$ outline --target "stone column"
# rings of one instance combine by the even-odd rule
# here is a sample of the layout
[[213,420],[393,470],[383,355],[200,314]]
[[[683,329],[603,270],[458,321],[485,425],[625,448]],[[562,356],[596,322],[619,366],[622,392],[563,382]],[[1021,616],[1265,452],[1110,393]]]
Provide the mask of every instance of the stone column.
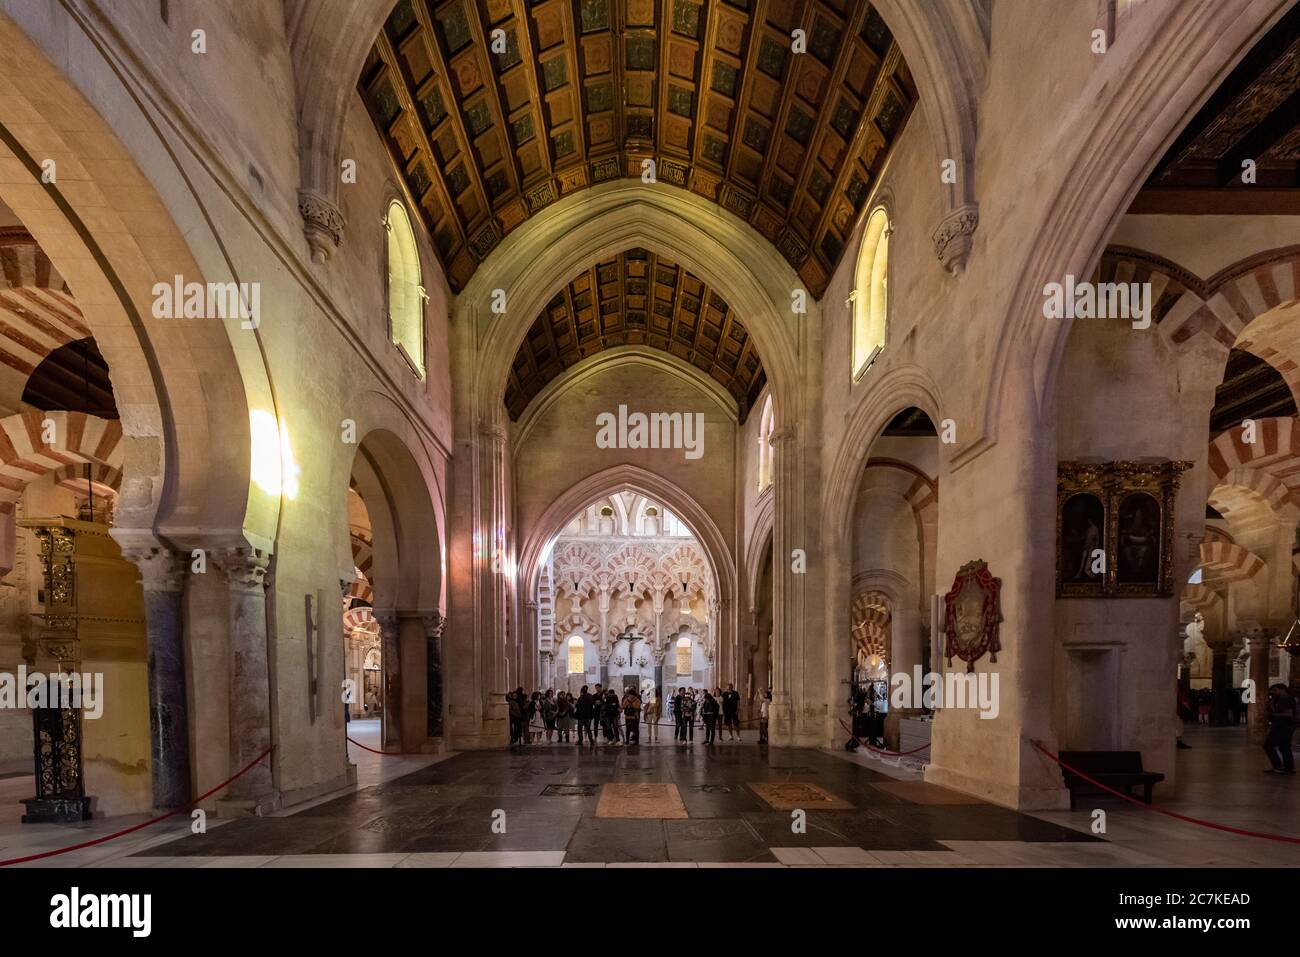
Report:
[[[225,551],[222,562],[227,578],[230,611],[231,684],[230,689],[230,746],[231,774],[242,769],[271,747],[270,698],[266,595],[266,577],[270,558],[258,549],[236,548]],[[274,784],[269,757],[233,782],[226,790],[222,803],[255,813],[274,803]]]
[[381,682],[381,748],[401,752],[401,658],[400,619],[394,612],[375,612],[374,619],[380,628]]
[[192,797],[188,710],[183,622],[184,559],[165,547],[136,546],[124,549],[124,557],[139,567],[143,592],[147,639],[153,806],[162,809],[182,808],[189,804]]
[[[601,586],[598,604],[600,620],[599,624],[600,630],[597,647],[602,654],[602,661],[608,658],[606,650],[609,630],[608,621],[610,605],[610,595],[608,586]],[[602,679],[604,673],[602,668]]]
[[[822,690],[827,679],[823,672],[823,649],[813,648],[808,639],[811,613],[807,572],[818,550],[815,527],[805,516],[805,481],[800,440],[792,424],[771,434],[775,468],[776,521],[772,527],[772,610],[774,633],[772,672],[771,741],[775,746],[826,745],[829,725]],[[793,558],[796,548],[805,556],[805,572],[796,571]]]
[[1247,721],[1250,738],[1262,741],[1267,734],[1267,726],[1266,705],[1268,697],[1269,673],[1269,653],[1271,642],[1271,636],[1268,630],[1247,634],[1245,641],[1250,652],[1249,665],[1249,677],[1254,686],[1254,702],[1248,705],[1247,714]]
[[444,732],[442,658],[442,639],[446,621],[439,611],[421,617],[426,631],[428,720],[427,731],[429,737],[442,739]]
[[521,659],[530,663],[530,669],[533,674],[533,681],[525,686],[528,690],[536,689],[545,690],[550,680],[550,671],[546,659],[547,650],[543,650],[540,645],[539,620],[539,603],[535,601],[524,601],[519,640],[521,647]]
[[1222,725],[1227,723],[1226,693],[1231,686],[1231,664],[1229,653],[1234,641],[1216,641],[1209,644],[1212,654],[1211,679],[1211,724]]

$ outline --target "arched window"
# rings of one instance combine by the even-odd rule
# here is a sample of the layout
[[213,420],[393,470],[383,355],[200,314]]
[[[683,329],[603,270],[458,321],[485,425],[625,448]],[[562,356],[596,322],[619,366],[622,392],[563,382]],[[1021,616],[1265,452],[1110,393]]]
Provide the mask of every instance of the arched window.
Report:
[[855,274],[855,286],[850,298],[852,310],[852,367],[855,380],[862,375],[885,345],[888,307],[887,282],[889,237],[891,229],[885,209],[881,207],[874,210],[868,219],[861,246]]
[[390,337],[421,377],[425,374],[424,339],[424,305],[425,293],[422,282],[418,250],[410,220],[403,204],[395,200],[389,205],[385,221],[387,233],[388,294],[387,298]]
[[573,636],[568,639],[567,648],[567,673],[572,674],[584,673],[586,669],[585,662],[585,644],[582,638],[578,636]]
[[676,647],[676,671],[679,676],[692,674],[692,643],[690,638],[684,636],[678,639]]
[[764,403],[759,426],[759,452],[758,487],[760,491],[773,483],[773,451],[771,445],[771,438],[774,431],[774,417],[771,398],[769,394]]

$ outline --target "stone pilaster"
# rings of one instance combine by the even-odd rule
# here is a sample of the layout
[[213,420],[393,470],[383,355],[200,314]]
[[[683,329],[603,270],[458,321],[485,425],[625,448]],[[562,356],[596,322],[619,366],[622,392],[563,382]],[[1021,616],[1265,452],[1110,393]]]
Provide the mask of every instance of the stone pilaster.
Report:
[[[269,557],[259,550],[246,547],[226,550],[220,561],[227,578],[230,613],[230,744],[231,774],[242,769],[271,747],[271,721],[266,592]],[[273,776],[268,758],[231,783],[221,800],[223,806],[254,813],[273,807],[275,803]]]
[[156,808],[170,809],[188,806],[192,797],[188,710],[183,622],[184,559],[166,547],[133,546],[124,549],[123,555],[140,569],[145,611],[147,643],[153,803]]

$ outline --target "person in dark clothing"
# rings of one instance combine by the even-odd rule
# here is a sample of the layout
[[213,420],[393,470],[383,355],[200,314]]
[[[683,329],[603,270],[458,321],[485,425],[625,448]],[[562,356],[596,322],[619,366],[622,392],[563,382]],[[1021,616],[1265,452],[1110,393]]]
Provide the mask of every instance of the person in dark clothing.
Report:
[[593,697],[588,692],[588,687],[583,684],[575,706],[575,715],[578,724],[577,735],[577,742],[580,747],[583,743],[584,731],[591,744],[595,746],[595,737],[592,722],[595,712]]
[[508,707],[510,738],[510,745],[523,744],[526,732],[524,710],[526,698],[523,688],[519,687],[513,692],[506,695]]
[[1264,749],[1269,758],[1272,773],[1283,774],[1295,774],[1295,769],[1292,748],[1292,738],[1295,728],[1296,704],[1285,685],[1280,683],[1270,686],[1264,712],[1268,722],[1268,730],[1264,745]]
[[639,729],[642,704],[640,697],[635,688],[630,688],[623,698],[622,704],[625,726],[625,741],[628,746],[639,743]]
[[594,744],[596,737],[595,732],[598,730],[604,733],[605,739],[609,741],[609,736],[604,713],[605,692],[600,684],[596,684],[592,693],[593,705],[593,732],[592,739]]
[[727,691],[722,694],[722,706],[723,724],[728,733],[728,739],[741,740],[739,714],[740,694],[736,690],[733,684],[729,684]]
[[714,743],[717,723],[720,708],[717,699],[705,689],[703,702],[701,706],[701,713],[705,726],[706,735],[705,740],[706,744]]
[[673,698],[674,740],[685,740],[685,724],[683,703],[685,698],[685,694],[684,689],[679,687]]
[[603,709],[603,716],[607,739],[616,743],[620,742],[619,723],[619,700],[615,691],[611,688],[606,692]]
[[696,705],[696,700],[692,692],[684,695],[681,701],[683,727],[682,734],[682,741],[693,741]]

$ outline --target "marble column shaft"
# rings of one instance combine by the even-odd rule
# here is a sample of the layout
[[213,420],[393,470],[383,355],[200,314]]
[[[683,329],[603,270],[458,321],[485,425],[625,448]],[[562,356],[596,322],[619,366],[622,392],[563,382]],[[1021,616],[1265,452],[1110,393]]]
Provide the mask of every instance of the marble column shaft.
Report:
[[[269,666],[267,624],[266,581],[269,559],[255,549],[229,549],[221,561],[227,576],[230,607],[231,684],[230,691],[230,739],[231,773],[238,772],[271,747]],[[232,783],[224,796],[238,801],[269,795],[274,789],[269,760],[260,763]]]
[[374,619],[380,627],[382,682],[382,749],[400,751],[402,746],[401,727],[401,662],[400,619],[396,614],[375,612]]
[[426,634],[427,664],[428,736],[440,738],[444,735],[442,673],[442,658],[441,649],[445,620],[439,612],[423,616]]
[[182,605],[184,564],[177,554],[166,548],[130,549],[126,556],[141,570],[147,637],[153,804],[156,808],[170,809],[188,806],[192,797],[188,709]]
[[1266,736],[1268,724],[1266,713],[1266,704],[1268,697],[1269,675],[1269,657],[1270,639],[1267,634],[1250,636],[1245,639],[1250,652],[1249,665],[1249,677],[1253,683],[1255,700],[1247,708],[1248,727],[1250,735],[1261,740]]

